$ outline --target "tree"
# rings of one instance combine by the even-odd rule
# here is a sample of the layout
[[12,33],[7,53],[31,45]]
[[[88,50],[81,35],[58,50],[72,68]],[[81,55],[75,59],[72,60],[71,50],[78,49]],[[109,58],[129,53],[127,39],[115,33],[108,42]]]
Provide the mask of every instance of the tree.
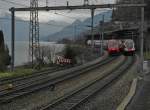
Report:
[[4,43],[4,40],[3,33],[4,32],[0,31],[0,52],[3,52],[4,50],[4,45],[5,47]]
[[[57,48],[56,50],[56,45],[51,45],[49,46],[42,46],[40,47],[41,55],[41,59],[44,61],[42,62],[49,63],[51,64],[52,63],[56,53]],[[45,61],[45,59],[47,60],[49,61]]]
[[70,45],[66,45],[63,51],[64,53],[64,57],[68,59],[71,59],[73,64],[77,63],[76,62],[77,51],[76,50],[74,47],[75,46]]
[[4,44],[4,38],[3,33],[4,32],[0,31],[0,71],[2,71],[6,70],[7,67],[10,63],[11,58],[10,58],[9,54],[9,50],[7,46],[7,45]]

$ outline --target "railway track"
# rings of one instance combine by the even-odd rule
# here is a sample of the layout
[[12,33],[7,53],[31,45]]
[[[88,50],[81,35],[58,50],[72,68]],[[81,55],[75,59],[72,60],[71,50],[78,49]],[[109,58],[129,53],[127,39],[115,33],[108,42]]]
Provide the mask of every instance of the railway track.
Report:
[[42,110],[75,110],[84,103],[87,99],[91,97],[98,92],[102,91],[104,88],[109,87],[110,84],[114,81],[115,81],[124,74],[127,70],[133,63],[135,59],[136,58],[128,57],[126,61],[118,67],[113,70],[113,71],[102,78],[98,78],[93,81],[90,82],[83,86],[84,87],[79,88],[75,91],[71,93],[66,95],[66,96],[60,98],[52,103],[47,105],[37,109]]
[[7,91],[3,90],[5,91],[0,91],[0,103],[7,103],[16,98],[22,96],[26,95],[32,92],[34,92],[41,89],[48,87],[49,87],[63,81],[74,77],[84,73],[85,72],[95,68],[99,66],[105,65],[106,64],[112,61],[117,58],[110,58],[106,59],[101,62],[94,64],[91,66],[91,65],[85,68],[83,68],[79,70],[71,71],[72,72],[71,74],[69,70],[69,73],[64,74],[60,75],[55,75],[57,76],[52,77],[48,75],[44,78],[36,80],[35,79],[29,82],[24,83],[18,86],[11,90]]
[[[0,84],[0,94],[3,93],[10,91],[15,88],[16,89],[19,87],[30,84],[30,83],[38,81],[46,78],[47,76],[48,75],[49,75],[57,71],[65,70],[66,69],[71,67],[66,66],[64,67],[54,67],[49,69],[34,73],[31,75],[25,76],[23,77],[19,76],[21,77],[11,78],[7,78],[2,80]],[[11,87],[8,86],[11,84]]]
[[19,81],[17,82],[24,80],[26,80],[27,78],[27,80],[34,77],[38,77],[44,75],[42,76],[49,74],[53,72],[59,71],[65,69],[69,68],[67,67],[51,67],[53,68],[48,68],[48,69],[35,72],[32,72],[34,73],[26,76],[20,76],[9,78],[4,78],[0,79],[0,86],[3,85],[15,82]]

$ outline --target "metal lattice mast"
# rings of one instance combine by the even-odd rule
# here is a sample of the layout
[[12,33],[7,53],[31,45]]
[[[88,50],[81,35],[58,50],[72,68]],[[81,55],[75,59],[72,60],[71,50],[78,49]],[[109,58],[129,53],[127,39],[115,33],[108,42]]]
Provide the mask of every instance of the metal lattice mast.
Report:
[[40,51],[39,36],[39,23],[38,14],[38,10],[35,9],[38,7],[38,0],[30,0],[30,7],[33,8],[34,8],[34,9],[30,11],[30,23],[29,38],[29,55],[30,59],[29,59],[32,63],[32,67],[33,65],[34,55],[35,57],[35,58],[37,61],[40,56]]

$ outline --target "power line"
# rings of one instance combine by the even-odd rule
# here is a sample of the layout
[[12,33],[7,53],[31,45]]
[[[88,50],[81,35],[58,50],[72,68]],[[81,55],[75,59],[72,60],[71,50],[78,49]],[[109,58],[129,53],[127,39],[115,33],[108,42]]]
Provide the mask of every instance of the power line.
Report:
[[0,7],[1,10],[7,10],[9,8],[4,8]]
[[[45,23],[40,23],[40,24],[52,26],[58,27],[62,26],[66,27],[68,25],[59,25],[61,24],[57,25],[59,24],[55,25],[57,24]],[[8,18],[0,18],[0,20],[5,20],[10,21],[12,19]],[[16,22],[22,22],[26,23],[30,21],[18,20],[16,20]],[[88,27],[87,28],[89,27],[86,25],[75,25],[77,26],[84,26],[84,28]],[[76,27],[78,28],[80,27]],[[81,30],[81,27],[80,28]]]
[[7,0],[0,0],[0,1],[5,2],[16,5],[28,7],[27,5],[22,4],[15,2]]
[[[66,25],[59,25],[61,24],[57,25],[59,24],[55,25],[57,24],[47,23],[43,23],[41,22],[40,24],[53,26],[57,27],[64,26]],[[0,20],[5,20],[10,21],[12,19],[8,18],[0,18]],[[23,22],[28,23],[30,21],[19,20],[15,20],[18,22]]]
[[[8,18],[2,17],[4,18],[0,18],[0,20],[6,20],[12,22],[10,20],[12,19]],[[27,22],[29,21],[19,20],[15,20],[18,22]]]
[[77,18],[73,17],[67,16],[63,14],[55,12],[54,14],[66,17],[68,18],[77,20]]

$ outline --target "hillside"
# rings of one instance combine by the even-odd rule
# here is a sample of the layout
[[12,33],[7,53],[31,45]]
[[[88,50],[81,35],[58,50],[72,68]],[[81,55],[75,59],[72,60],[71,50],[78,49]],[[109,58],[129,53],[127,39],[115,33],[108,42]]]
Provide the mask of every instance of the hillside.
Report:
[[[40,23],[40,39],[44,39],[43,37],[48,35],[51,34],[58,32],[66,26],[69,25],[69,24],[65,22],[60,22],[50,21],[47,23]],[[26,41],[28,40],[29,30],[29,21],[24,21],[16,17],[16,39],[14,40],[19,41]],[[11,15],[9,14],[2,14],[4,15],[0,15],[0,18],[4,18],[5,19],[0,19],[0,22],[2,22],[0,25],[0,29],[3,30],[5,36],[5,40],[8,41],[11,39]]]
[[[71,24],[64,22],[49,21],[48,23],[40,23],[40,40],[49,41],[56,41],[63,38],[69,38],[71,39],[77,36],[81,33],[86,31],[90,29],[90,27],[87,27],[91,25],[91,18],[88,18],[83,21],[77,20],[75,21]],[[24,21],[19,18],[16,17],[16,36],[15,40],[18,41],[28,41],[29,29],[29,23],[28,21]],[[0,20],[2,23],[0,25],[0,29],[3,30],[5,36],[5,40],[8,41],[12,40],[11,39],[11,15],[7,13],[0,15],[0,18],[6,18],[4,19],[0,19]],[[110,21],[112,16],[112,11],[108,11],[97,15],[95,15],[94,20],[94,26],[97,26],[102,19],[102,14],[106,15],[105,16],[105,20],[108,21]]]
[[[64,38],[74,39],[76,37],[80,34],[90,29],[91,23],[91,18],[88,18],[83,21],[83,22],[79,20],[74,21],[72,24],[62,29],[61,31],[51,35],[47,36],[47,40],[52,41],[56,41],[61,39]],[[94,27],[97,26],[102,19],[102,16],[105,15],[105,22],[108,21],[110,21],[112,16],[112,11],[106,11],[108,12],[104,12],[100,14],[94,16]]]

